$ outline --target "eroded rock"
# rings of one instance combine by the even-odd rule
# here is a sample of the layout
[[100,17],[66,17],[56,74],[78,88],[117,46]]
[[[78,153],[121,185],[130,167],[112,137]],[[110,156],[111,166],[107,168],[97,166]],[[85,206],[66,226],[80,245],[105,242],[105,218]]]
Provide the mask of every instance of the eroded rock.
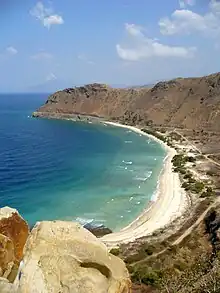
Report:
[[126,293],[131,292],[129,275],[125,265],[122,260],[109,253],[106,246],[98,239],[88,231],[78,224],[71,222],[54,221],[52,222],[44,222],[38,223],[32,231],[25,247],[25,255],[17,277],[15,283],[19,293],[38,293],[42,292],[47,293],[51,292],[68,293]]
[[7,278],[10,273],[15,261],[14,246],[14,245],[11,239],[6,236],[5,236],[2,234],[0,234],[0,275],[5,277]]
[[23,257],[23,249],[27,239],[29,233],[29,229],[27,224],[17,211],[17,210],[8,207],[0,208],[0,275],[10,279],[11,272],[18,268],[19,264]]

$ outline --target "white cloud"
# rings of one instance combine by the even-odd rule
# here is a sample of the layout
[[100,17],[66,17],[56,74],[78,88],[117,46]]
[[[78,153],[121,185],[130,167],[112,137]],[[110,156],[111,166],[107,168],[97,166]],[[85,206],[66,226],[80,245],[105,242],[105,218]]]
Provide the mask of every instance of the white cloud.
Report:
[[193,47],[189,48],[185,47],[175,46],[169,46],[161,43],[156,39],[152,39],[145,36],[143,28],[134,24],[125,24],[125,28],[130,38],[131,42],[131,46],[122,46],[121,44],[117,44],[116,47],[117,52],[120,58],[124,60],[131,61],[138,61],[144,59],[150,58],[155,56],[158,57],[177,57],[188,58],[193,56],[197,48]]
[[186,4],[192,6],[196,4],[196,0],[185,0]]
[[57,78],[55,74],[53,73],[49,73],[46,78],[46,81],[56,80]]
[[215,0],[211,0],[209,7],[209,12],[203,15],[194,12],[190,10],[186,9],[177,10],[173,12],[170,18],[166,17],[160,20],[159,23],[161,33],[165,35],[183,34],[200,33],[210,36],[214,37],[219,36],[220,32],[220,3]]
[[179,0],[179,5],[181,9],[183,9],[187,7],[188,6],[194,6],[196,1],[197,0]]
[[210,8],[213,13],[219,17],[220,15],[220,2],[216,0],[211,0],[210,4]]
[[179,0],[179,5],[181,9],[184,9],[186,5],[185,6],[185,1]]
[[44,26],[50,28],[51,25],[59,24],[63,24],[63,22],[64,22],[62,17],[58,15],[51,15],[47,17],[44,20]]
[[88,64],[93,65],[96,63],[88,59],[86,55],[84,54],[79,54],[77,57],[78,59]]
[[144,28],[138,25],[134,24],[130,24],[126,23],[125,26],[125,28],[128,34],[135,37],[143,37],[144,35]]
[[36,54],[31,56],[31,59],[35,60],[39,60],[52,59],[53,57],[53,55],[49,53],[43,51],[41,52],[40,52]]
[[17,49],[12,46],[10,46],[6,48],[6,53],[10,55],[16,55],[18,53]]
[[42,2],[38,2],[34,8],[30,11],[30,14],[36,18],[40,21],[41,21],[42,25],[48,28],[48,29],[53,25],[59,25],[64,23],[62,16],[53,13],[53,11],[51,7],[49,8],[44,7],[43,3]]

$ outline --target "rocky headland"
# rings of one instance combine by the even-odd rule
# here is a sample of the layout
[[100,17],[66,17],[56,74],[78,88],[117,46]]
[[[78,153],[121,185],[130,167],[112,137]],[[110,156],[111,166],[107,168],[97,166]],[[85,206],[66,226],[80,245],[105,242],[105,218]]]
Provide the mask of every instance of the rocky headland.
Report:
[[70,118],[74,116],[89,116],[95,119],[100,117],[110,120],[117,120],[130,125],[135,125],[139,124],[146,125],[152,124],[156,126],[173,127],[198,130],[205,130],[220,131],[220,125],[217,123],[220,117],[220,103],[219,99],[220,89],[220,73],[216,73],[208,76],[193,78],[179,78],[164,82],[159,82],[151,88],[140,87],[136,88],[116,89],[104,84],[91,84],[80,87],[66,89],[55,93],[51,95],[43,106],[34,113],[34,116],[43,117],[63,117]]
[[113,88],[105,84],[91,84],[79,87],[65,89],[57,92],[49,96],[45,104],[32,114],[37,117],[91,121],[97,121],[101,120],[116,121],[126,125],[152,126],[165,129],[175,128],[180,130],[182,134],[186,135],[195,141],[204,152],[211,153],[215,153],[219,150],[218,143],[218,134],[220,131],[220,124],[218,123],[220,116],[220,72],[206,76],[194,78],[177,78],[169,81],[159,82],[150,88],[143,87],[121,88]]

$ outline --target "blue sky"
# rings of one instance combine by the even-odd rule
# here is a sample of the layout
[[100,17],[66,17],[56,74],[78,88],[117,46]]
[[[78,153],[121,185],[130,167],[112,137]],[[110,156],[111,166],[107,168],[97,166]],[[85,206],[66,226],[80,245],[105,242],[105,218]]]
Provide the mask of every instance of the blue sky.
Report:
[[180,77],[203,75],[218,71],[220,67],[220,2],[216,0],[153,0],[58,0],[46,1],[22,0],[18,1],[2,0],[0,4],[1,29],[0,56],[0,91],[32,91],[48,88],[56,88],[95,82],[101,82],[116,85],[135,85],[148,84],[159,80]]

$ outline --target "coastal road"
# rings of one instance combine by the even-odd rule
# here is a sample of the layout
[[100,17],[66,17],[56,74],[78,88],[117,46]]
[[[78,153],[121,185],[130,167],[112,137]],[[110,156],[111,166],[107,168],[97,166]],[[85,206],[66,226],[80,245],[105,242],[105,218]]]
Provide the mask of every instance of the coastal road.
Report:
[[[199,217],[189,228],[185,230],[183,234],[176,239],[169,247],[164,249],[159,252],[145,258],[132,264],[132,266],[143,263],[151,258],[157,257],[158,255],[162,254],[167,251],[170,246],[175,246],[181,243],[186,237],[190,235],[193,231],[204,219],[207,214],[210,210],[211,209],[217,205],[220,204],[220,198],[218,197]],[[183,135],[175,128],[173,128],[172,131],[174,131],[179,135],[195,150],[201,155],[209,161],[214,164],[218,166],[220,166],[220,163],[216,162],[212,159],[208,158],[209,154],[204,155],[201,151],[200,149],[199,149],[192,143]]]
[[[167,126],[156,126],[157,129],[166,129],[171,131],[171,133],[174,129],[182,131],[193,131],[192,129],[186,128],[182,128]],[[216,131],[206,130],[203,132],[210,133],[215,133],[220,134],[220,132]]]
[[214,160],[210,158],[207,157],[211,154],[206,154],[208,155],[203,155],[207,160],[216,165],[220,167],[220,163],[219,163]]
[[175,132],[183,138],[192,148],[192,149],[196,150],[196,151],[210,162],[220,167],[220,163],[219,163],[212,159],[207,156],[211,155],[215,155],[213,154],[203,154],[201,150],[198,148],[190,141],[175,128],[171,131]]
[[193,225],[186,230],[181,236],[172,243],[172,246],[177,245],[183,241],[184,239],[185,238],[192,233],[192,232],[204,219],[209,211],[213,208],[219,204],[220,204],[220,198],[218,197],[213,204],[210,205],[200,216]]
[[175,246],[181,243],[186,237],[190,235],[193,231],[204,219],[209,211],[220,204],[220,197],[218,197],[206,210],[202,213],[193,225],[192,225],[187,229],[186,229],[184,233],[179,237],[168,247],[164,249],[159,252],[146,257],[145,258],[131,264],[133,266],[139,264],[141,264],[148,260],[152,258],[154,258],[164,253],[168,250],[170,246]]
[[192,148],[193,149],[197,151],[198,153],[199,151],[199,154],[203,155],[200,149],[199,149],[190,141],[183,135],[182,135],[175,127],[173,131],[175,132],[183,138],[181,139],[184,139]]

